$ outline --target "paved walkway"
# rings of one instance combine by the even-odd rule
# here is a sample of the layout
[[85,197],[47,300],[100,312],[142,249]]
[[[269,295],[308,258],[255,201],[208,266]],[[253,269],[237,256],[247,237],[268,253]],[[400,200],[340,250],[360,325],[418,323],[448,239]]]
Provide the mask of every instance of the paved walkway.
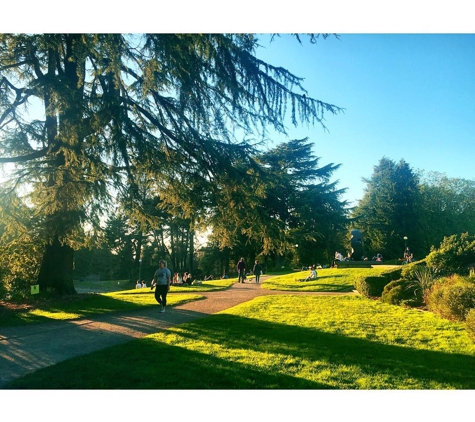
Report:
[[159,307],[148,308],[141,310],[101,315],[85,319],[34,324],[21,327],[0,327],[0,388],[4,387],[7,382],[44,367],[50,366],[69,358],[85,354],[117,344],[123,343],[162,330],[225,310],[259,296],[285,294],[339,295],[353,293],[323,293],[274,291],[261,289],[261,284],[247,283],[236,284],[224,291],[201,293],[206,298],[167,308],[165,313],[158,313]]

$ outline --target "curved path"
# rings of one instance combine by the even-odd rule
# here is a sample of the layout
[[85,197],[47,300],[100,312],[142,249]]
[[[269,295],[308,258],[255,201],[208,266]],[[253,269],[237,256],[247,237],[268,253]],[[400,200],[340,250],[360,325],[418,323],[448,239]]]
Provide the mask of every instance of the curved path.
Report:
[[203,293],[205,300],[198,300],[167,308],[165,313],[158,313],[159,306],[135,311],[106,314],[84,319],[61,321],[17,327],[0,327],[0,388],[4,387],[7,382],[44,367],[50,366],[69,358],[85,354],[117,344],[143,337],[149,334],[216,313],[263,295],[295,294],[314,295],[346,295],[355,293],[344,293],[290,292],[261,289],[261,285],[252,282],[243,284],[235,284],[227,290]]

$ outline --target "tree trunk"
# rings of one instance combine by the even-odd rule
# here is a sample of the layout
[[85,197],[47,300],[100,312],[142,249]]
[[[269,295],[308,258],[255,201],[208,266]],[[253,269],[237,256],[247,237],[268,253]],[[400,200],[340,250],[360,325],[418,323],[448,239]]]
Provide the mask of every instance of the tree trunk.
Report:
[[189,237],[189,264],[190,272],[194,273],[194,232],[191,228],[190,230]]
[[38,282],[40,286],[40,291],[45,291],[49,288],[62,295],[71,294],[76,294],[76,292],[73,281],[73,263],[74,251],[69,245],[61,245],[57,237],[56,237],[51,244],[47,244],[38,276]]

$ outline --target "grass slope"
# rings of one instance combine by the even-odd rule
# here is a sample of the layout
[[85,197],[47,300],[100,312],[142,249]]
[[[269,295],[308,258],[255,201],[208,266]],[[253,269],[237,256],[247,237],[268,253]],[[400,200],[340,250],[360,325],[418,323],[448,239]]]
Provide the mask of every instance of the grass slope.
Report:
[[[154,292],[147,288],[104,293],[90,294],[80,294],[50,301],[37,301],[32,308],[8,314],[0,319],[0,326],[19,326],[31,323],[37,323],[55,320],[69,320],[88,317],[111,312],[130,311],[145,307],[156,306],[157,302],[154,297]],[[199,293],[228,289],[236,280],[229,280],[217,280],[204,282],[200,285],[186,285],[172,286],[168,298],[168,304],[172,306],[184,303],[188,301],[201,299],[203,297]]]
[[297,280],[304,279],[308,276],[309,271],[304,271],[272,277],[263,282],[263,287],[269,290],[292,291],[299,291],[320,292],[324,291],[331,292],[339,292],[352,291],[354,279],[360,275],[377,276],[383,272],[388,271],[388,267],[378,267],[365,269],[358,268],[336,269],[330,268],[317,270],[318,276],[315,281],[301,282]]
[[145,338],[69,360],[26,376],[11,383],[8,388],[115,389],[470,389],[475,388],[475,347],[466,334],[462,324],[449,322],[429,313],[389,305],[357,296],[324,297],[310,296],[289,295],[261,297],[218,314],[160,332]]

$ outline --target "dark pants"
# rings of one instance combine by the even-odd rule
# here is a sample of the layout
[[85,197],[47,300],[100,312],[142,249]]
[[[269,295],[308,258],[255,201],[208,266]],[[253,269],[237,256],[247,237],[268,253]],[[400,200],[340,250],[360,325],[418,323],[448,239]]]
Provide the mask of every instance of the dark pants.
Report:
[[244,283],[245,278],[246,278],[245,274],[245,270],[243,269],[244,270],[239,270],[238,277],[238,282],[240,282]]
[[166,306],[167,303],[166,300],[167,295],[168,291],[168,285],[156,285],[155,290],[155,298],[159,304]]

